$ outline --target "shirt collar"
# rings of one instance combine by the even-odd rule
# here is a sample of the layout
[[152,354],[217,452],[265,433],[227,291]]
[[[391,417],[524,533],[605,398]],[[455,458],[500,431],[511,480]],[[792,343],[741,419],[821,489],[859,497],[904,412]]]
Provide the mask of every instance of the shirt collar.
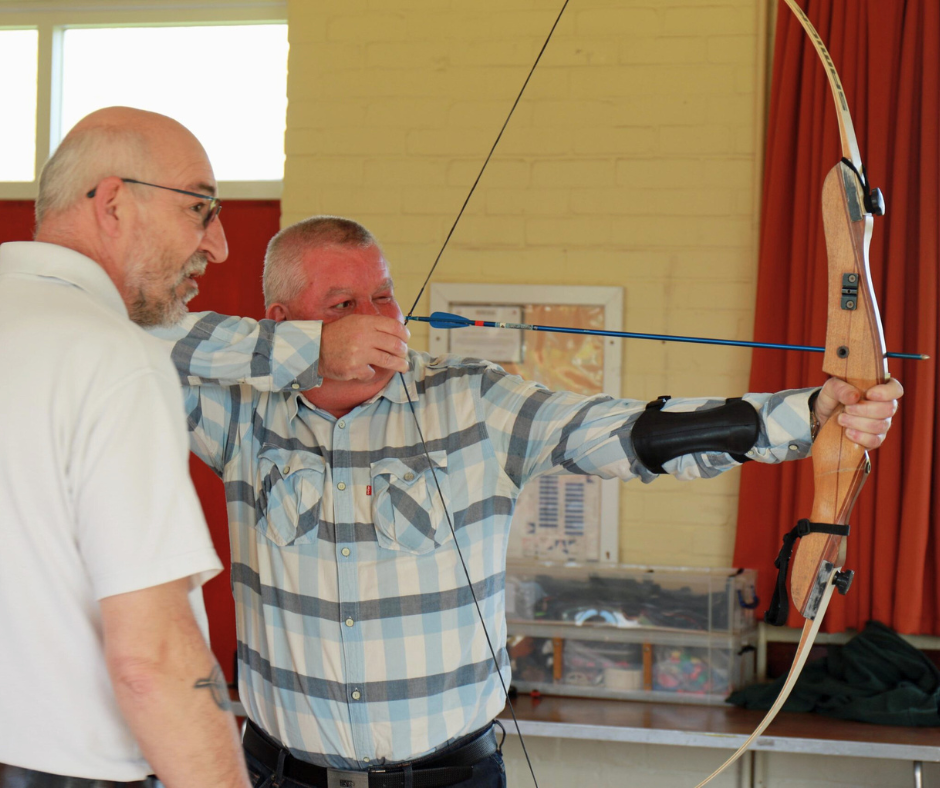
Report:
[[40,242],[10,242],[0,245],[0,275],[13,275],[41,277],[55,279],[68,283],[84,291],[101,304],[124,317],[128,317],[127,308],[116,286],[102,267],[92,259],[74,250],[59,245]]

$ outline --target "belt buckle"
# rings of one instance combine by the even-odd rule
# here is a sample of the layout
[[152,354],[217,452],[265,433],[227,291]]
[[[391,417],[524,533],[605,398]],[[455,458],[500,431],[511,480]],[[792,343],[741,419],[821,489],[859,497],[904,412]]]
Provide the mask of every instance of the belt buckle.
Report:
[[369,784],[369,772],[347,771],[327,768],[327,788],[368,788]]

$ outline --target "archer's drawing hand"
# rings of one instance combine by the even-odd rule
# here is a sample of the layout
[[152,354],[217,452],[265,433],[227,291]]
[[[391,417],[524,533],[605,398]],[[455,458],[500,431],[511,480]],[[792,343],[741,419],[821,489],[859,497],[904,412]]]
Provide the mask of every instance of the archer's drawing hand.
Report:
[[323,325],[321,336],[319,370],[321,377],[337,380],[369,380],[375,376],[377,368],[406,373],[409,367],[407,360],[407,342],[410,337],[410,331],[398,321],[389,317],[374,315],[350,315]]
[[904,392],[900,383],[894,378],[883,384],[876,385],[865,392],[838,378],[829,378],[821,390],[813,407],[821,428],[841,404],[845,409],[837,415],[838,422],[846,431],[846,437],[867,449],[877,448],[883,442],[890,427],[900,399]]

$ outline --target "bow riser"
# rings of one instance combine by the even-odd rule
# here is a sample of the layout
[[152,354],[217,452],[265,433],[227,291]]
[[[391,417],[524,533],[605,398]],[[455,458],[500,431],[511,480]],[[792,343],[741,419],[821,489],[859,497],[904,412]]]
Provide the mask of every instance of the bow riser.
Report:
[[[855,502],[872,468],[866,451],[844,439],[841,428],[832,421],[833,430],[821,430],[813,449],[816,498],[810,519],[814,522],[846,525]],[[791,594],[793,602],[804,618],[812,620],[817,615],[822,597],[832,574],[844,567],[847,539],[841,536],[812,533],[801,538],[794,557],[791,579]],[[819,462],[814,462],[818,452],[824,458]],[[833,463],[838,463],[842,466],[833,468]]]
[[[822,207],[829,265],[829,292],[827,336],[823,372],[847,381],[863,391],[888,379],[881,323],[870,277],[868,257],[873,217],[863,210],[863,194],[856,174],[841,161],[829,173],[823,186]],[[810,520],[814,522],[847,525],[853,506],[872,467],[865,449],[851,441],[837,422],[841,407],[831,415],[814,442],[812,455],[814,467],[814,501]],[[824,592],[832,574],[842,568],[845,558],[846,539],[842,536],[813,533],[801,538],[794,558],[791,579],[791,594],[794,604],[806,619],[815,619]]]
[[863,391],[889,378],[880,316],[870,275],[869,250],[873,225],[873,215],[864,212],[864,196],[856,174],[841,161],[829,172],[823,186],[822,209],[828,259],[828,318],[826,342],[822,369],[828,375],[846,380]]

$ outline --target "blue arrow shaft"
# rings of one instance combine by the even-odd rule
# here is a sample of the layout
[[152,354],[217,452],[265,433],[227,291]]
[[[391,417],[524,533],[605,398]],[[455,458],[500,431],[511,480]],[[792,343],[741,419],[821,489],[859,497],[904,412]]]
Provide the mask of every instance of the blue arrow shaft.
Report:
[[[590,335],[610,337],[654,340],[730,346],[804,351],[811,352],[825,352],[825,347],[814,346],[767,343],[697,337],[574,328],[492,321],[472,320],[460,316],[447,313],[436,312],[429,317],[411,316],[411,320],[430,323],[437,329],[449,329],[474,326],[479,327],[501,328]],[[920,354],[888,352],[886,357],[893,358],[923,360],[927,357]]]

